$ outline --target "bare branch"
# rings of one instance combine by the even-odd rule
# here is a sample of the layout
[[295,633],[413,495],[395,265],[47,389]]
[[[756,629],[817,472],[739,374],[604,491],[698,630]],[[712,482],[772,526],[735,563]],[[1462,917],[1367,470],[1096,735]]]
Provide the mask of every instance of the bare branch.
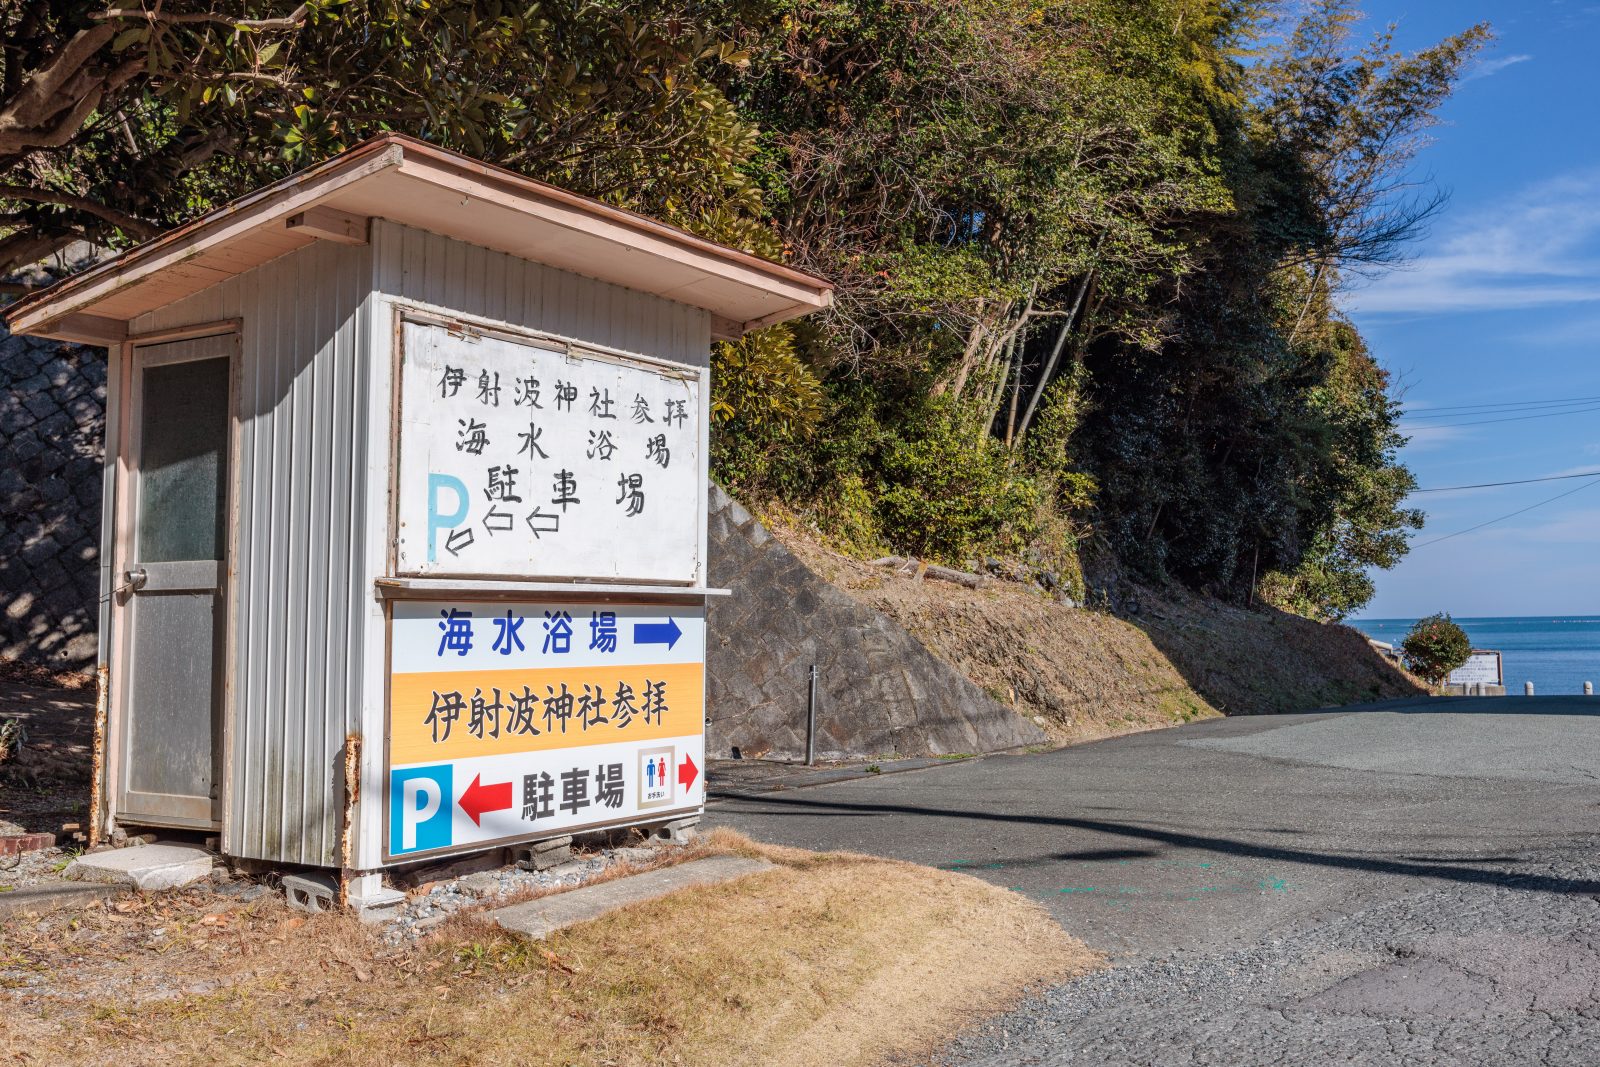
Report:
[[139,19],[154,23],[179,24],[212,24],[247,30],[287,30],[299,28],[304,22],[308,13],[308,5],[302,4],[287,16],[270,19],[236,19],[212,13],[168,13],[155,10],[113,8],[91,16],[98,21],[129,19]]
[[0,199],[8,198],[39,203],[55,204],[92,214],[134,237],[147,238],[156,236],[161,232],[158,228],[117,210],[87,198],[54,191],[14,185],[0,185]]

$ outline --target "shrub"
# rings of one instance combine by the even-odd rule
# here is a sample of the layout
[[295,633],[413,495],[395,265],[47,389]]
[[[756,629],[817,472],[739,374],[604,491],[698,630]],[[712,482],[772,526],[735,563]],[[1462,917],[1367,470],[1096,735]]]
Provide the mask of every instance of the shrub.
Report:
[[823,416],[823,392],[821,383],[796,353],[793,332],[785,325],[748,334],[740,340],[715,344],[712,355],[712,411],[714,422],[711,463],[716,477],[731,488],[756,487],[772,476],[771,466],[794,452],[814,430]]
[[1401,643],[1411,670],[1433,685],[1438,685],[1450,672],[1463,665],[1470,656],[1471,642],[1465,631],[1446,614],[1442,613],[1418,620]]
[[883,459],[883,487],[878,498],[881,527],[889,541],[919,555],[960,566],[972,553],[1017,550],[1034,535],[1041,492],[1034,480],[1013,470],[1011,453],[986,433],[982,423],[945,399],[930,400],[923,418],[912,421],[890,445]]

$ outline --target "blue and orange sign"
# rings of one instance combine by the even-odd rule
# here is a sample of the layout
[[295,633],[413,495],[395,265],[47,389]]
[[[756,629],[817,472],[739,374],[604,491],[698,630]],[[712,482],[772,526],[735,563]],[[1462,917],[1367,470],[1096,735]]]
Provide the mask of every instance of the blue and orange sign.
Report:
[[415,601],[396,604],[392,619],[389,723],[388,854],[396,857],[627,822],[632,816],[693,807],[703,800],[704,610],[643,606]]

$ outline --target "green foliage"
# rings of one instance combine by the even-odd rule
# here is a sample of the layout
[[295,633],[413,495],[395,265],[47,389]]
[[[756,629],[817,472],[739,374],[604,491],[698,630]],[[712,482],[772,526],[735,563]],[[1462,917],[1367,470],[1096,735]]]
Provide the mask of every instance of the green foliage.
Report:
[[1437,686],[1453,671],[1467,662],[1471,652],[1471,643],[1465,631],[1446,614],[1435,614],[1417,622],[1402,641],[1401,646],[1411,670],[1432,684]]
[[1320,343],[1324,370],[1318,383],[1307,392],[1307,417],[1315,446],[1308,454],[1313,470],[1299,490],[1303,542],[1297,565],[1287,573],[1273,573],[1263,582],[1262,597],[1287,609],[1323,621],[1338,621],[1369,601],[1374,592],[1371,571],[1393,567],[1407,551],[1406,531],[1422,527],[1421,512],[1400,506],[1416,485],[1411,473],[1398,462],[1397,453],[1404,440],[1396,428],[1401,410],[1389,394],[1389,375],[1372,360],[1358,334],[1345,320],[1333,319],[1310,340]]
[[982,418],[944,398],[930,401],[918,417],[910,420],[904,435],[895,439],[882,457],[882,490],[877,501],[882,530],[889,541],[916,554],[959,566],[973,555],[988,551],[1018,550],[1036,533],[1036,515],[1042,496],[1036,481],[1015,471],[1013,455],[986,435]]
[[1037,419],[1032,430],[1024,440],[1023,453],[1027,467],[1047,488],[1054,507],[1060,514],[1069,516],[1086,514],[1093,504],[1097,486],[1093,477],[1077,468],[1071,456],[1070,443],[1080,424],[1084,402],[1081,367],[1079,373],[1067,375],[1050,384],[1044,392]]
[[736,341],[715,343],[712,353],[713,466],[722,481],[731,486],[761,484],[775,458],[800,446],[814,430],[822,415],[822,387],[818,379],[796,354],[793,331],[786,325],[754,332]]
[[[667,2],[628,4],[584,0],[518,5],[498,2],[423,4],[402,0],[180,0],[101,11],[75,0],[0,0],[2,112],[38,113],[37,128],[0,127],[0,274],[80,238],[112,243],[142,238],[290,171],[319,161],[383,130],[399,129],[768,255],[778,252],[770,229],[760,225],[760,195],[743,166],[756,149],[755,130],[709,76],[748,62],[730,36],[738,32],[738,11]],[[33,90],[52,95],[50,107],[33,107]]]
[[74,0],[1,0],[0,269],[32,262],[76,239],[114,245],[142,238],[381,131],[396,128],[826,276],[838,286],[830,312],[713,349],[713,473],[738,493],[782,501],[850,551],[897,549],[960,564],[971,555],[1027,551],[1076,576],[1075,546],[1090,532],[1132,569],[1247,601],[1259,596],[1317,619],[1339,619],[1371,598],[1371,572],[1397,563],[1415,526],[1389,382],[1331,298],[1344,274],[1391,264],[1441,199],[1413,186],[1411,164],[1464,65],[1488,37],[1478,26],[1407,57],[1385,32],[1356,41],[1354,0],[996,0],[567,0],[422,4],[401,0],[184,0],[106,10]]

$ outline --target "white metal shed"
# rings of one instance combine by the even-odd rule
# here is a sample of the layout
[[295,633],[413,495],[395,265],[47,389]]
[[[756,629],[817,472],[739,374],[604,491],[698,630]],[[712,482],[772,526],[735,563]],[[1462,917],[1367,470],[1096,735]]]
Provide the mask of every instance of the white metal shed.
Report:
[[703,801],[703,675],[709,343],[828,306],[831,288],[822,280],[404,136],[386,135],[11,305],[10,330],[109,347],[95,835],[119,824],[217,830],[226,856],[367,875],[398,863],[600,826],[649,822],[698,809]]

